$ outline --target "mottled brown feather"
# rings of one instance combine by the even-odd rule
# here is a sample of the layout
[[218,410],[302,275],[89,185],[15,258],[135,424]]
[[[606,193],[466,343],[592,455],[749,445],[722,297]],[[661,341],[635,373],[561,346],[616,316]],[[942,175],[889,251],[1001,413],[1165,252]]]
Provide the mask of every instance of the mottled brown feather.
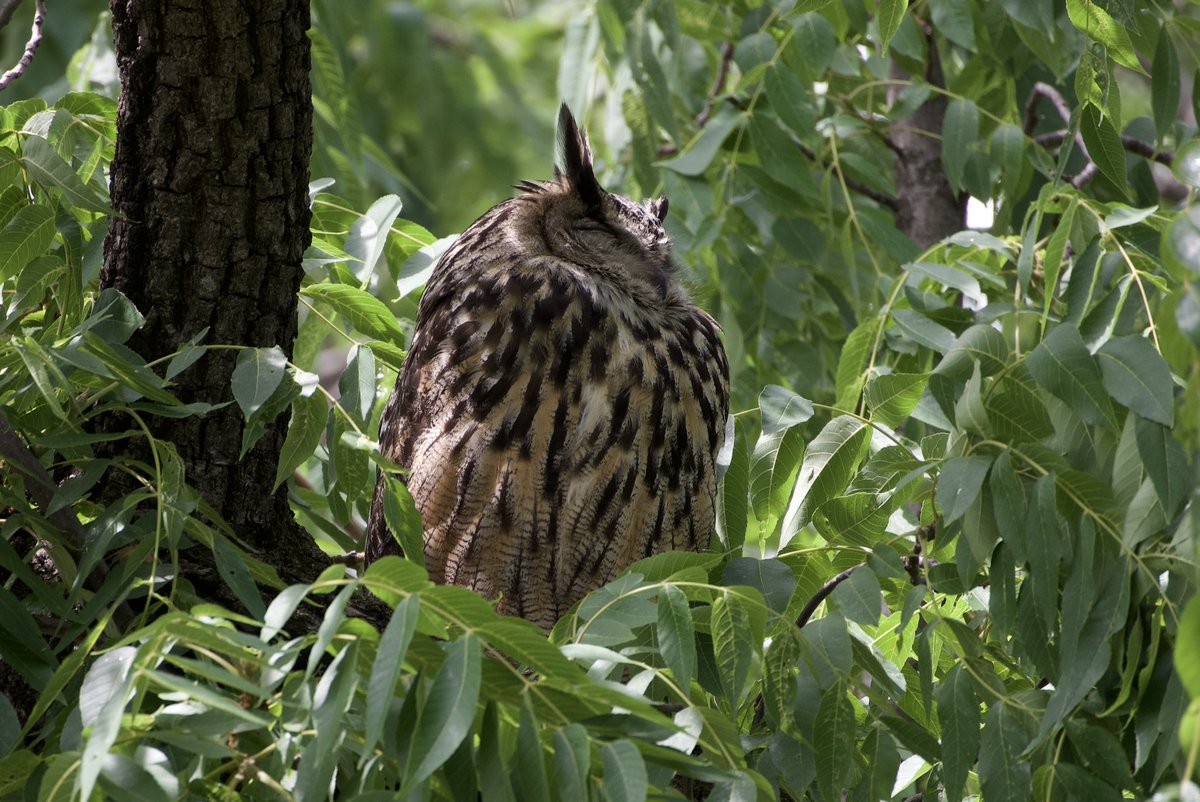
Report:
[[[567,171],[552,181],[519,183],[524,194],[497,205],[468,228],[440,260],[422,298],[410,351],[382,420],[380,440],[384,455],[411,471],[406,481],[425,523],[425,563],[434,581],[468,586],[499,602],[499,611],[525,617],[547,628],[584,594],[605,583],[635,560],[664,550],[704,548],[714,524],[715,463],[728,411],[728,368],[715,321],[691,303],[671,269],[668,241],[657,216],[666,201],[637,204],[603,191],[595,181],[586,142],[565,110],[560,122]],[[399,550],[383,523],[381,478],[369,518],[366,547],[368,562]]]

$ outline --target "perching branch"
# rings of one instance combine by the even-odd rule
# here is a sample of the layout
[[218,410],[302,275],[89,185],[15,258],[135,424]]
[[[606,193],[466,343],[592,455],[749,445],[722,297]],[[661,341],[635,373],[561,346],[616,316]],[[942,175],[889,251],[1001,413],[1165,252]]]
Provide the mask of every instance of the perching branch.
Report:
[[[43,27],[45,16],[45,5],[44,0],[35,0],[35,9],[30,38],[25,47],[22,55],[15,66],[0,76],[0,92],[23,74],[31,62],[43,38]],[[21,0],[9,0],[0,10],[0,27],[4,26],[11,18]]]

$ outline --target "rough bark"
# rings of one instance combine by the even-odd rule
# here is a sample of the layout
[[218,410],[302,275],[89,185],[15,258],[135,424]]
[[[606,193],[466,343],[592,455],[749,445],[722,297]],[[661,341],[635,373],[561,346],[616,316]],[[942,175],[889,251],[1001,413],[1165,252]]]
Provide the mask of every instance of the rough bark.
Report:
[[[955,193],[946,179],[941,161],[941,132],[948,103],[945,95],[935,91],[909,118],[895,121],[890,139],[897,153],[895,176],[897,208],[895,219],[897,227],[924,248],[965,227],[966,194]],[[932,30],[926,26],[928,55],[924,80],[933,87],[944,88],[944,78]],[[893,61],[892,78],[909,78]]]
[[[301,259],[309,241],[308,166],[312,142],[308,0],[171,0],[167,2],[111,1],[115,46],[122,85],[115,156],[111,166],[111,195],[115,212],[105,245],[102,285],[120,289],[147,318],[128,345],[149,361],[174,351],[185,341],[208,328],[204,343],[267,347],[276,345],[290,355],[296,331],[297,294],[302,274]],[[238,459],[244,421],[236,404],[199,418],[151,418],[154,436],[174,443],[185,465],[187,481],[285,578],[310,576],[320,568],[320,553],[293,520],[284,490],[270,492],[287,423],[282,416],[244,458]],[[178,377],[175,392],[184,402],[230,402],[230,378],[237,352],[216,349]],[[194,583],[221,582],[201,563],[192,566]]]

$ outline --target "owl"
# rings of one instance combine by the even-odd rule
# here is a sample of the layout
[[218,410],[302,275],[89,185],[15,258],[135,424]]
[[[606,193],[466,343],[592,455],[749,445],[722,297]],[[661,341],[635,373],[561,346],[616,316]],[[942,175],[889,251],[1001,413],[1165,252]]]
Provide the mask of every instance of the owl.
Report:
[[[727,362],[715,320],[692,303],[672,264],[670,241],[662,226],[669,206],[665,198],[638,203],[605,191],[595,177],[589,143],[564,103],[558,116],[559,165],[552,180],[521,182],[521,194],[494,207],[469,227],[438,262],[422,297],[409,353],[381,419],[382,454],[408,471],[404,481],[424,519],[424,562],[433,580],[474,588],[505,614],[521,616],[547,629],[578,600],[639,559],[662,551],[705,548],[715,521],[716,455],[722,445],[729,402]],[[400,550],[383,520],[384,480],[380,476],[369,517],[365,546],[367,563]]]

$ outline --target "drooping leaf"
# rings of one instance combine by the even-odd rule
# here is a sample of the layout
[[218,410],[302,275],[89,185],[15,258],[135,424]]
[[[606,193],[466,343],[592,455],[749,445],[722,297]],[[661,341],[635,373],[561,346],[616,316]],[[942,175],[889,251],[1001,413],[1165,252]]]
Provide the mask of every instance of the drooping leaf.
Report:
[[1169,426],[1173,420],[1173,396],[1174,386],[1169,367],[1148,339],[1138,336],[1112,338],[1102,346],[1096,356],[1100,366],[1105,387],[1113,398],[1144,418]]
[[657,612],[657,633],[660,652],[667,667],[671,670],[676,684],[686,693],[696,672],[696,655],[695,634],[692,617],[687,599],[683,592],[672,585],[665,585],[659,597]]
[[420,712],[406,767],[403,786],[407,788],[415,787],[446,761],[469,733],[475,714],[476,703],[479,697],[481,674],[481,655],[478,637],[468,632],[447,645],[445,660],[435,676],[426,701]]
[[1030,353],[1026,360],[1029,372],[1040,385],[1063,401],[1088,422],[1115,428],[1116,420],[1099,368],[1084,344],[1077,328],[1068,324],[1060,324]]

